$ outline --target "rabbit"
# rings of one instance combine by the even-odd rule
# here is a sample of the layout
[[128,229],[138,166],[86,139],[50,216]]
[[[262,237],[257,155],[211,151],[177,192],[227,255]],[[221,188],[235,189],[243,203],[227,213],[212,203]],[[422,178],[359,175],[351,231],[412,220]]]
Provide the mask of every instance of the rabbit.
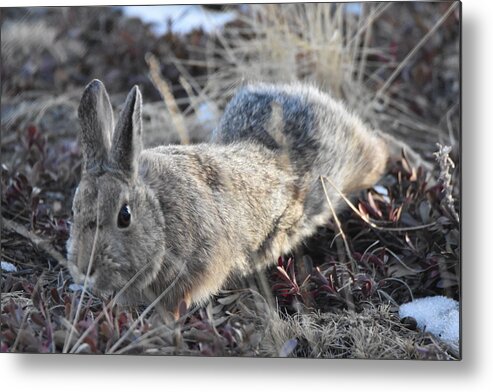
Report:
[[[176,315],[183,300],[187,306],[203,303],[220,290],[230,278],[247,275],[275,263],[280,255],[288,253],[332,217],[327,195],[336,212],[343,204],[338,190],[346,194],[370,187],[376,183],[385,171],[390,149],[385,138],[365,125],[342,104],[314,87],[300,84],[283,85],[253,84],[242,87],[227,106],[209,142],[195,145],[171,145],[144,149],[142,143],[142,95],[135,85],[128,95],[116,125],[108,95],[102,82],[94,79],[84,90],[78,111],[81,128],[80,145],[83,157],[82,175],[73,200],[73,221],[67,246],[69,269],[75,281],[81,283],[87,278],[87,284],[95,294],[106,295],[125,289],[119,301],[128,305],[159,301],[164,309]],[[328,186],[325,196],[320,176],[328,176],[338,189]]]

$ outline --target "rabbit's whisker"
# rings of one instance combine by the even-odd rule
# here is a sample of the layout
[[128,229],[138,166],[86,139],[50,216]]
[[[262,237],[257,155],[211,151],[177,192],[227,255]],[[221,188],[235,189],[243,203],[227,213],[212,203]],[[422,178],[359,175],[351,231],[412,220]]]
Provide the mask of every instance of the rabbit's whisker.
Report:
[[86,292],[89,279],[89,275],[91,272],[95,256],[96,246],[99,235],[100,206],[100,198],[98,193],[96,208],[96,229],[95,234],[93,239],[93,243],[90,257],[89,262],[85,276],[83,287],[80,298],[74,318],[72,322],[72,327],[69,332],[68,339],[64,341],[63,353],[67,353],[69,341],[70,343],[75,329],[73,326],[77,321],[79,317],[83,302],[84,296]]
[[[104,310],[107,308],[111,309],[117,302],[117,301],[124,292],[126,292],[135,281],[147,268],[150,264],[145,264],[140,270],[135,273],[132,277],[115,295],[111,300],[107,306],[103,305]],[[106,311],[100,313],[87,328],[84,332],[75,343],[71,349],[70,353],[74,353],[80,345],[89,334],[103,316],[105,315]]]
[[128,329],[113,346],[106,352],[112,354],[135,329],[143,320],[146,315],[153,309],[176,284],[181,276],[185,270],[188,263],[186,260],[183,264],[181,269],[174,279],[166,289],[148,306],[146,308],[132,324]]

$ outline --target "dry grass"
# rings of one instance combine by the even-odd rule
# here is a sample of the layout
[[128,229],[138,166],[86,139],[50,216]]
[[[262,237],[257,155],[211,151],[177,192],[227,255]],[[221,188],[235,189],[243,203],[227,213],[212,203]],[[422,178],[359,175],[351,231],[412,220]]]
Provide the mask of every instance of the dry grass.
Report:
[[[208,69],[208,78],[197,94],[201,100],[212,103],[213,107],[224,107],[238,85],[252,81],[279,82],[301,81],[312,83],[335,96],[346,101],[349,106],[375,127],[400,137],[430,158],[436,140],[451,146],[457,139],[457,128],[451,135],[447,130],[414,113],[410,106],[411,99],[404,89],[400,89],[398,78],[413,62],[422,48],[435,36],[437,31],[457,8],[458,2],[449,6],[399,63],[393,63],[388,48],[371,46],[375,21],[393,15],[400,5],[388,3],[363,4],[360,15],[345,11],[346,5],[325,3],[283,4],[252,5],[248,14],[242,15],[237,23],[218,33],[216,39],[208,41],[202,66]],[[449,107],[449,112],[457,112],[456,104]]]
[[[423,334],[405,327],[387,304],[376,307],[370,305],[361,312],[347,311],[332,313],[297,313],[292,316],[283,315],[278,312],[271,312],[267,318],[265,338],[261,342],[261,351],[263,355],[320,358],[394,359],[398,358],[417,359],[452,359],[458,354],[445,345],[438,343],[432,336]],[[288,346],[285,342],[292,342]]]

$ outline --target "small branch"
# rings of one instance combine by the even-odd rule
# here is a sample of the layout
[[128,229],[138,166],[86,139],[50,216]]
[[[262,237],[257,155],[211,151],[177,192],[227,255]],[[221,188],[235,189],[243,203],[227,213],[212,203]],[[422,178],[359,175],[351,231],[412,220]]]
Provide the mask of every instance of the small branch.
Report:
[[436,160],[440,167],[440,172],[438,180],[443,186],[443,191],[445,194],[444,203],[445,207],[449,212],[458,224],[460,221],[459,216],[455,209],[454,202],[452,180],[452,176],[451,172],[456,167],[449,155],[451,151],[451,146],[443,146],[437,142],[438,151],[434,153]]
[[154,301],[146,307],[146,308],[139,316],[131,325],[125,333],[121,336],[117,342],[113,344],[107,352],[107,354],[111,354],[115,352],[118,348],[125,340],[134,331],[138,324],[143,322],[145,316],[160,302],[171,289],[175,286],[185,270],[189,262],[185,261],[182,266],[180,270],[168,287],[160,294],[156,297]]
[[59,263],[62,267],[67,267],[67,262],[64,256],[60,253],[46,240],[29,231],[23,226],[11,220],[2,219],[2,225],[9,230],[14,232],[31,241],[35,245],[39,248],[44,251],[48,254]]
[[98,194],[96,209],[97,213],[96,220],[96,231],[93,240],[92,248],[89,261],[84,279],[83,287],[74,318],[71,324],[71,327],[67,338],[64,343],[62,353],[67,353],[69,346],[70,342],[72,341],[73,333],[77,331],[75,326],[79,319],[80,312],[82,307],[84,296],[87,290],[88,282],[88,278],[91,272],[92,266],[94,261],[97,242],[99,236],[100,208],[100,197]]
[[328,202],[333,217],[338,228],[344,243],[346,250],[346,252],[351,261],[355,262],[354,258],[352,257],[352,253],[349,246],[346,236],[343,230],[342,231],[342,226],[340,221],[338,218],[330,198],[327,191],[324,181],[324,177],[322,175],[321,177],[321,181],[324,193]]
[[418,43],[408,54],[401,62],[395,70],[390,76],[384,84],[377,92],[374,99],[379,99],[382,95],[392,83],[406,65],[415,54],[417,52],[421,49],[428,40],[435,32],[445,21],[452,12],[454,11],[458,4],[458,2],[454,2],[445,13],[435,24],[422,38]]
[[155,56],[151,53],[147,53],[145,58],[148,65],[150,78],[152,82],[161,95],[173,121],[175,128],[179,135],[182,144],[190,144],[190,140],[183,116],[180,111],[167,81],[164,80],[161,75],[159,62]]
[[352,210],[365,222],[373,228],[377,230],[383,231],[396,232],[408,231],[419,230],[435,226],[437,222],[434,222],[427,224],[408,227],[402,228],[391,228],[381,227],[372,222],[369,218],[361,214],[351,201],[344,195],[330,179],[329,177],[325,176],[321,176],[322,184],[325,179],[337,192],[350,208]]

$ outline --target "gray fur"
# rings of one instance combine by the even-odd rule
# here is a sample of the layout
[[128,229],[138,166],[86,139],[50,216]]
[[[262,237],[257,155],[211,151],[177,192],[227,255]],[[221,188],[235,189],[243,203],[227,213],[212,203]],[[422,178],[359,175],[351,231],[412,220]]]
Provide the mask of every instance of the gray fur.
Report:
[[[270,85],[258,84],[242,88],[227,107],[210,143],[187,146],[162,146],[144,151],[141,147],[141,100],[138,88],[133,88],[117,125],[111,148],[91,154],[91,149],[97,149],[95,134],[101,134],[100,130],[88,127],[89,121],[82,125],[81,143],[86,165],[90,159],[104,169],[102,173],[84,172],[74,199],[74,217],[68,249],[71,272],[76,280],[82,280],[90,261],[95,234],[93,269],[89,282],[95,291],[113,292],[119,289],[141,269],[146,270],[128,291],[125,300],[129,302],[150,301],[165,290],[170,289],[162,301],[167,309],[174,310],[182,299],[195,303],[203,301],[219,290],[230,276],[250,274],[254,270],[275,263],[279,255],[287,253],[332,216],[320,183],[320,175],[328,176],[342,192],[347,193],[372,186],[384,171],[388,156],[385,142],[335,100],[313,87],[301,85]],[[105,91],[93,94],[89,84],[80,105],[81,120],[103,115],[92,111],[105,106],[93,100],[106,98]],[[130,227],[123,229],[117,227],[117,213],[125,202],[130,206],[132,217]],[[341,197],[328,185],[329,195],[335,207],[341,206]],[[83,99],[89,93],[92,100]]]
[[113,111],[105,88],[102,82],[96,79],[91,82],[86,88],[82,97],[78,114],[82,129],[80,142],[84,159],[84,170],[98,170],[102,168],[98,165],[106,164],[110,143],[111,134],[113,130]]
[[136,174],[137,168],[135,164],[142,150],[142,99],[141,94],[137,86],[134,86],[128,95],[118,122],[116,126],[110,153],[110,161],[112,166],[126,174],[132,176]]

